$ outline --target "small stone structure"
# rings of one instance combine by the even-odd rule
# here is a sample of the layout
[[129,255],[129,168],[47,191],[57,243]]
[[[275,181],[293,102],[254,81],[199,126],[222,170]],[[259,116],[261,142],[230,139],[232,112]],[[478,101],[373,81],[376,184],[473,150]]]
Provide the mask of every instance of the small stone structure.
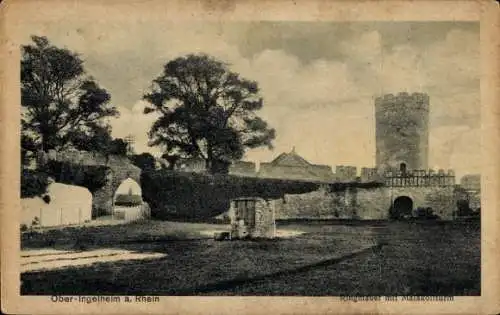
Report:
[[276,233],[274,204],[261,198],[253,197],[249,197],[247,198],[239,198],[231,200],[231,205],[228,214],[231,225],[231,238],[244,238],[248,237],[253,238],[274,238]]

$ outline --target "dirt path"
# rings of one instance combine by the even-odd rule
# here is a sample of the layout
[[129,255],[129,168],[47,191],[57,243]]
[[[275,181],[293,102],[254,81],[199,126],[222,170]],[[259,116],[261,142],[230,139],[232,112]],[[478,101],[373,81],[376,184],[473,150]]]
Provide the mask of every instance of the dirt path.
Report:
[[140,260],[166,257],[167,255],[163,253],[140,253],[126,250],[112,249],[104,249],[85,251],[73,251],[53,250],[44,249],[38,250],[21,251],[21,266],[20,271],[23,272],[49,270],[78,266],[89,266],[93,264],[107,262],[112,262],[128,260]]

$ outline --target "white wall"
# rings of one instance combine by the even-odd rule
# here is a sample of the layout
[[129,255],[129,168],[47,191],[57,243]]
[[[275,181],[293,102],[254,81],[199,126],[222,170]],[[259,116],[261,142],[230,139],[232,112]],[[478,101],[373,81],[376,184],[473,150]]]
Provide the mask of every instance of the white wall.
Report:
[[41,197],[29,198],[21,199],[22,214],[21,217],[21,224],[25,224],[30,227],[35,217],[39,218],[40,226],[46,227],[53,226],[67,225],[84,223],[86,221],[91,220],[92,206],[92,194],[84,187],[69,185],[58,183],[53,183],[48,186],[46,195],[50,196],[50,203],[47,204]]
[[142,205],[133,207],[115,206],[114,208],[114,212],[113,214],[114,218],[129,221],[134,221],[139,220],[146,219],[150,218],[150,211],[149,207],[147,203],[143,203]]

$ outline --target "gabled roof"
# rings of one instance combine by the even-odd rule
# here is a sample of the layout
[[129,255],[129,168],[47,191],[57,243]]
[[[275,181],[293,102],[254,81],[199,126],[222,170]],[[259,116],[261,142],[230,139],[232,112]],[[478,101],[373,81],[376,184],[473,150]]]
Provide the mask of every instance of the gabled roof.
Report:
[[269,163],[261,163],[258,176],[262,178],[284,179],[309,181],[320,182],[330,182],[334,180],[334,174],[330,166],[326,165],[320,165],[312,164],[300,156],[293,150],[289,153],[283,153]]
[[312,165],[309,162],[297,154],[296,154],[295,150],[293,150],[289,153],[282,153],[271,162],[269,163],[273,165],[290,166],[303,166],[303,167]]

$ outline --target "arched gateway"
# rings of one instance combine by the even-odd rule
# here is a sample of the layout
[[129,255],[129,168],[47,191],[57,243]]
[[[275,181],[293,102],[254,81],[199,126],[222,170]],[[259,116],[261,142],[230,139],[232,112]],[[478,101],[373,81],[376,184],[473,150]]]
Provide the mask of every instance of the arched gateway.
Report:
[[413,207],[413,201],[410,197],[406,196],[400,196],[396,198],[395,198],[390,210],[390,218],[395,219],[397,219],[412,215]]

